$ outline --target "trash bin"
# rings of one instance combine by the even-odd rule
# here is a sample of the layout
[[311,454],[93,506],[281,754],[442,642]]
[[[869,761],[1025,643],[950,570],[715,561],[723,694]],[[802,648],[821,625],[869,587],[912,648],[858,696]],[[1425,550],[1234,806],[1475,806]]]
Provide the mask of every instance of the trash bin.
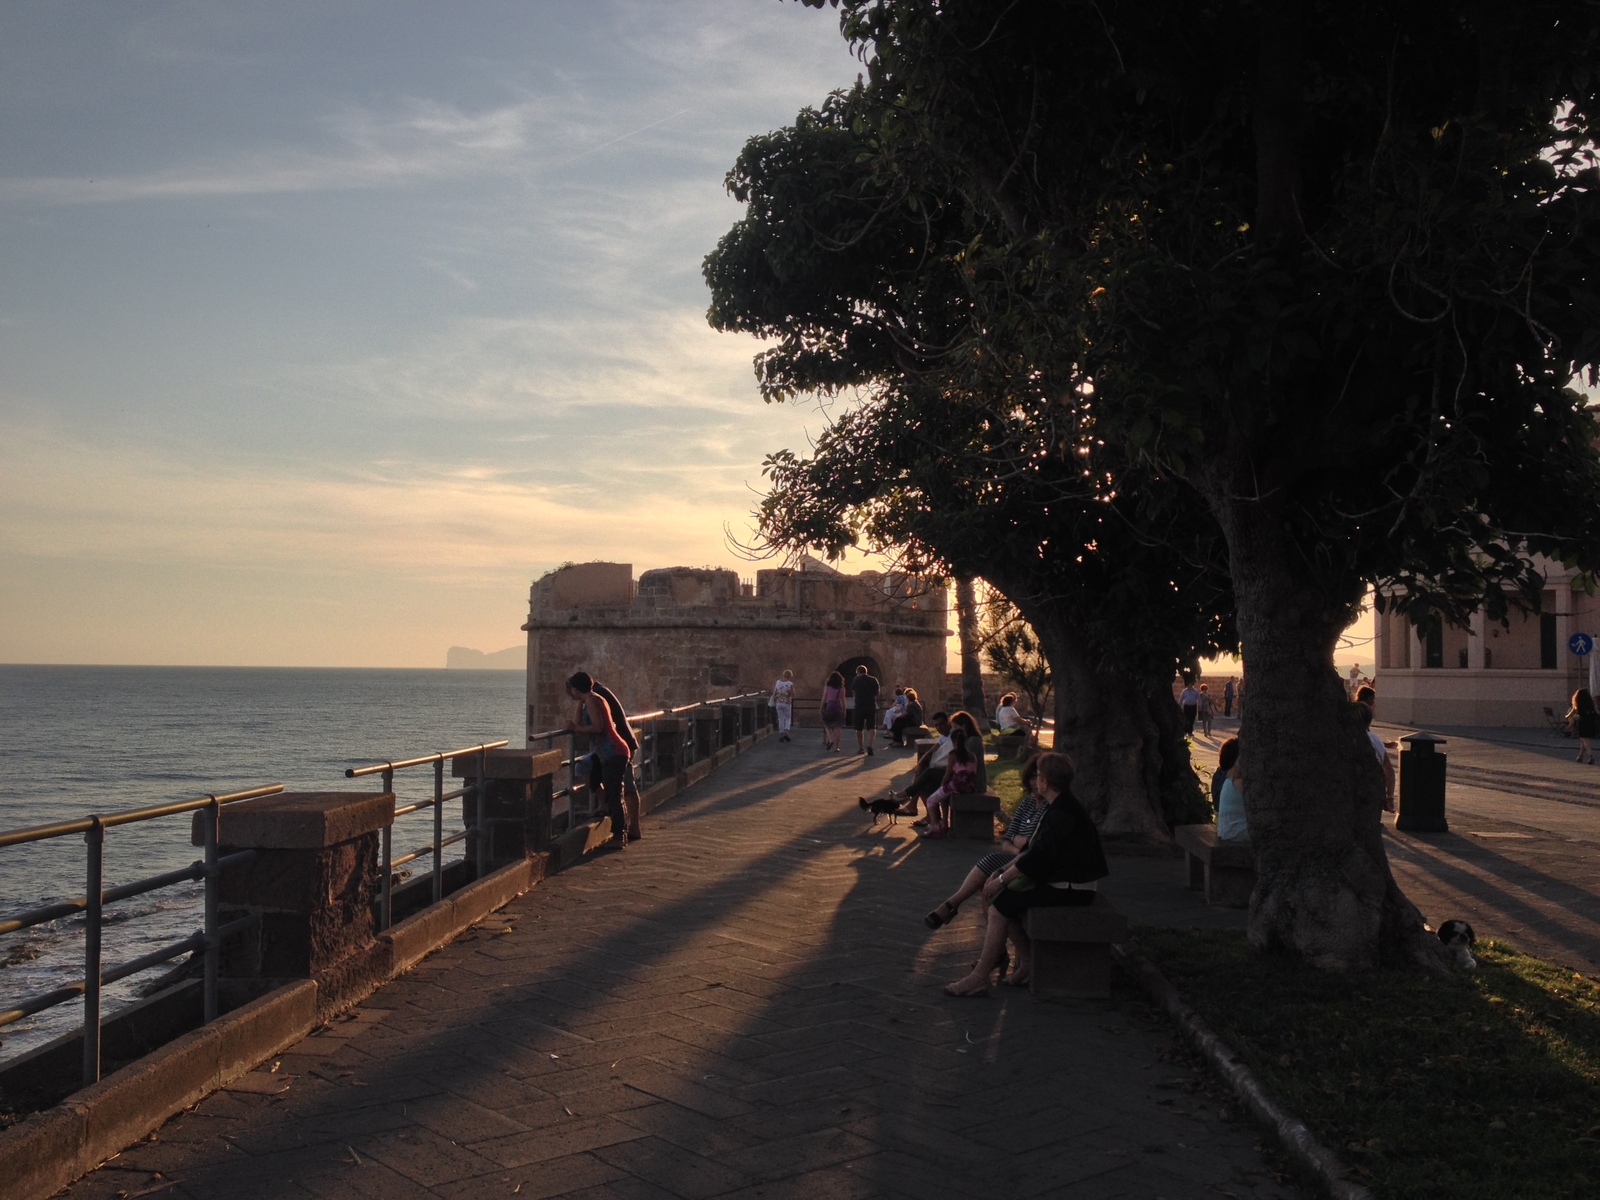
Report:
[[1446,743],[1446,739],[1423,731],[1399,739],[1407,746],[1400,754],[1399,800],[1396,829],[1409,832],[1448,832],[1445,809],[1446,755],[1436,749]]

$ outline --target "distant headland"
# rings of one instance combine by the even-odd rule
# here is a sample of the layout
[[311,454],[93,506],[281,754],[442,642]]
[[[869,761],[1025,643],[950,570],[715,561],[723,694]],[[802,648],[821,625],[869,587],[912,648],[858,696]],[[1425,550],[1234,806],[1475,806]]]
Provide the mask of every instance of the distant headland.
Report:
[[446,669],[475,670],[526,670],[527,651],[525,645],[518,645],[487,654],[475,649],[458,646],[451,646],[447,653]]

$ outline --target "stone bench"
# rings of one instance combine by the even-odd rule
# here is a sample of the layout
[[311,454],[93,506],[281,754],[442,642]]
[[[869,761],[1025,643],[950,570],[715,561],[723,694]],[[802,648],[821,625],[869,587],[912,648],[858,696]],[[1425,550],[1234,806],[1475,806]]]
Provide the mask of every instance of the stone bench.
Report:
[[1031,735],[1021,735],[1000,735],[995,738],[995,746],[997,757],[1002,760],[1019,760],[1027,757],[1033,748]]
[[993,842],[996,836],[995,818],[1002,808],[1000,798],[994,793],[956,793],[949,797],[951,813],[950,836]]
[[1109,996],[1112,964],[1110,946],[1127,940],[1128,919],[1097,891],[1093,904],[1083,907],[1049,907],[1027,909],[1025,929],[1031,943],[1030,992],[1036,999],[1059,999]]
[[1177,825],[1174,829],[1175,842],[1185,851],[1189,889],[1203,891],[1208,905],[1228,907],[1248,907],[1256,879],[1254,848],[1249,841],[1223,841],[1218,839],[1215,825],[1208,824]]

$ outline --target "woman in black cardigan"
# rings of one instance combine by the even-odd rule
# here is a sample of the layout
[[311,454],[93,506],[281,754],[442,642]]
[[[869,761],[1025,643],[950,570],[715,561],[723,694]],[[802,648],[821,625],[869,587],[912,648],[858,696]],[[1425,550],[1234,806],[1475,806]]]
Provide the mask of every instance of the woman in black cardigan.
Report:
[[[1036,794],[1049,805],[1027,849],[986,882],[981,892],[990,905],[983,949],[971,974],[945,987],[946,995],[965,997],[985,995],[1009,935],[1016,948],[1015,968],[1004,982],[1018,987],[1028,982],[1030,945],[1021,920],[1028,908],[1046,906],[1086,906],[1094,901],[1096,882],[1109,873],[1096,828],[1070,790],[1075,767],[1064,754],[1048,753],[1039,756],[1035,784]],[[1022,888],[1013,884],[1022,879]]]

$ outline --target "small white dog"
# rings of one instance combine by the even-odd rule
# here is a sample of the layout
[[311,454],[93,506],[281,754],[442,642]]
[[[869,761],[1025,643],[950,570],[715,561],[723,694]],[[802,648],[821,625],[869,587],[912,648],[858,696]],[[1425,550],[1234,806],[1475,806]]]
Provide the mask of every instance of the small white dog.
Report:
[[1457,965],[1465,970],[1475,970],[1477,963],[1471,952],[1476,940],[1472,928],[1466,921],[1458,919],[1446,920],[1439,928],[1437,934],[1442,943],[1453,951]]

